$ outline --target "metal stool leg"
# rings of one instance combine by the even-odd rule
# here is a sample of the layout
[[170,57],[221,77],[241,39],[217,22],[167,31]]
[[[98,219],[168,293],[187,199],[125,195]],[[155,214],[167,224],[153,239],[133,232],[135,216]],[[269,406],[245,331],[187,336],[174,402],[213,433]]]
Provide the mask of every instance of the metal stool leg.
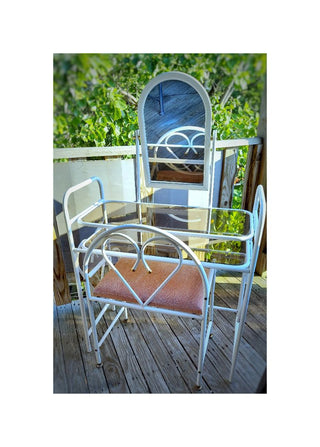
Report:
[[211,281],[210,301],[209,316],[209,321],[212,323],[210,333],[210,339],[213,335],[213,328],[214,308],[214,295],[215,289],[216,275],[216,271],[214,268],[210,273],[209,282]]
[[241,297],[241,304],[238,308],[236,316],[235,328],[233,348],[232,356],[231,367],[229,378],[230,383],[232,381],[237,359],[239,350],[240,343],[242,336],[250,297],[253,279],[253,274],[250,272],[249,279],[247,274],[243,275],[243,282],[245,282],[244,286],[241,287],[240,295],[243,293],[243,297],[240,296],[239,300],[239,302]]
[[85,303],[84,301],[82,289],[81,284],[81,280],[80,275],[79,268],[75,266],[74,269],[76,283],[79,301],[80,307],[81,316],[83,327],[84,335],[87,351],[90,352],[92,351],[89,335],[89,331],[86,313]]
[[95,354],[97,366],[98,367],[102,366],[101,356],[100,353],[99,344],[96,326],[95,318],[93,309],[92,304],[90,300],[88,300],[88,305],[89,315],[91,323],[92,332],[94,347]]

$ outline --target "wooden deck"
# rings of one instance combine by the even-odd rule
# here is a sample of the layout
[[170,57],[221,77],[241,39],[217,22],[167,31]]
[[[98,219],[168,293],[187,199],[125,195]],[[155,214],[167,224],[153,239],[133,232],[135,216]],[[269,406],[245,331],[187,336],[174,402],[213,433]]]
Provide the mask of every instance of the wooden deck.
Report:
[[[81,323],[79,302],[76,300],[69,304],[54,307],[54,393],[200,393],[195,389],[196,369],[200,323],[195,320],[175,318],[169,316],[141,313],[129,311],[129,322],[118,322],[101,347],[103,368],[96,368],[94,352],[86,352]],[[257,275],[254,281],[243,338],[241,342],[236,371],[231,385],[227,380],[229,372],[233,337],[233,323],[235,317],[234,313],[217,311],[215,315],[214,337],[209,341],[204,367],[202,393],[256,393],[266,368],[266,281]],[[239,290],[240,278],[237,274],[217,276],[215,304],[234,307]],[[108,312],[104,321],[98,325],[107,324]]]

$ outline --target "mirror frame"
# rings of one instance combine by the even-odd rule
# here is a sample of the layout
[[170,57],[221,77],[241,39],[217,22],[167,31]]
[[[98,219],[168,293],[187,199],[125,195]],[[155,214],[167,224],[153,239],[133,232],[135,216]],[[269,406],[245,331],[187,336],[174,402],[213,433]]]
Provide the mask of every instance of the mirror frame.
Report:
[[[178,189],[208,190],[209,181],[210,163],[211,134],[212,118],[212,111],[210,99],[204,87],[194,78],[188,74],[176,71],[164,72],[152,79],[146,86],[142,92],[138,104],[138,118],[142,155],[145,174],[146,187]],[[198,93],[202,100],[204,105],[205,113],[204,140],[204,159],[203,182],[199,183],[174,182],[164,181],[156,181],[151,179],[150,174],[149,157],[146,136],[146,132],[144,116],[144,108],[146,100],[150,92],[159,84],[165,81],[171,81],[173,80],[180,81],[189,84]]]

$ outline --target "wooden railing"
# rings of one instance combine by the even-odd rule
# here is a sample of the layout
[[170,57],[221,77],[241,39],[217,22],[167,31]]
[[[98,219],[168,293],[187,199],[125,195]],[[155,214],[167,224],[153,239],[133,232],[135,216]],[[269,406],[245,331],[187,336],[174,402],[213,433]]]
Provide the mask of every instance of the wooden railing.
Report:
[[[131,145],[127,146],[98,147],[68,148],[54,148],[53,159],[61,159],[88,158],[101,156],[108,157],[134,155],[136,154],[136,145]],[[259,137],[252,138],[237,139],[223,140],[217,140],[216,145],[216,149],[221,150],[232,148],[236,148],[242,146],[248,146],[260,144],[263,140]]]
[[[259,173],[262,148],[262,138],[258,137],[248,138],[224,140],[217,140],[216,145],[216,149],[223,152],[222,157],[222,168],[219,192],[219,207],[230,207],[232,203],[233,190],[235,178],[237,173],[237,168],[238,148],[244,146],[249,146],[247,166],[243,194],[242,207],[250,209],[253,203],[252,192],[255,188],[255,183]],[[73,148],[54,148],[53,153],[54,160],[65,159],[71,160],[78,159],[89,159],[94,157],[115,158],[113,157],[134,156],[136,153],[136,148],[134,145],[131,146],[95,147]]]

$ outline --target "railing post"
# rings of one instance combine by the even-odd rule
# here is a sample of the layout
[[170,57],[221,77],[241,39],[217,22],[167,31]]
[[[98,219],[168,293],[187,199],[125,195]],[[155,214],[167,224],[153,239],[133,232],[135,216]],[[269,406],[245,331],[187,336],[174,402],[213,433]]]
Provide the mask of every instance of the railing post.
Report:
[[53,250],[53,256],[54,260],[53,265],[53,282],[55,304],[58,306],[72,302],[69,290],[69,287],[66,275],[65,265],[59,236],[57,223],[56,220],[55,211],[53,211]]
[[233,195],[234,181],[236,176],[237,170],[237,166],[238,148],[231,148],[223,150],[223,163],[221,179],[219,197],[219,207],[224,208],[231,208]]
[[249,146],[246,165],[244,184],[243,191],[241,208],[246,209],[250,211],[252,210],[256,189],[258,185],[261,157],[262,155],[263,145],[261,144]]

